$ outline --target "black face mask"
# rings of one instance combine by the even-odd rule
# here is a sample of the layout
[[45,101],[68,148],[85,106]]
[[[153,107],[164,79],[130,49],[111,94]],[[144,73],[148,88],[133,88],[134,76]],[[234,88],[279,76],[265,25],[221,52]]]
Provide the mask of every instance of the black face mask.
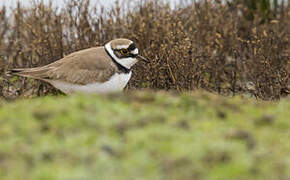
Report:
[[129,51],[132,51],[136,49],[136,46],[133,42],[128,48]]

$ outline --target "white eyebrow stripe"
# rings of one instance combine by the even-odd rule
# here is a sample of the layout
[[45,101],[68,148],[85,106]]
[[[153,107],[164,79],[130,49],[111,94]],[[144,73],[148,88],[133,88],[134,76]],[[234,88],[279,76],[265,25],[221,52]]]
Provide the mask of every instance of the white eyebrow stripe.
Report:
[[139,53],[137,48],[136,48],[132,51],[131,52],[131,53],[137,55]]

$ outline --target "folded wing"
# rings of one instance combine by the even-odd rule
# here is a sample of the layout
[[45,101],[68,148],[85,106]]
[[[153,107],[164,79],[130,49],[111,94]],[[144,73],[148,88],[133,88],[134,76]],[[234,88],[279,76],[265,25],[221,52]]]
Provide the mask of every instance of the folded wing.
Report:
[[95,48],[91,48],[79,51],[66,56],[62,59],[48,65],[42,67],[22,69],[10,69],[7,73],[11,75],[15,75],[32,78],[43,80],[48,82],[56,80],[70,83],[83,85],[95,82],[103,82],[108,80],[114,73],[117,67],[112,66],[110,58],[104,50],[104,47],[97,47]]

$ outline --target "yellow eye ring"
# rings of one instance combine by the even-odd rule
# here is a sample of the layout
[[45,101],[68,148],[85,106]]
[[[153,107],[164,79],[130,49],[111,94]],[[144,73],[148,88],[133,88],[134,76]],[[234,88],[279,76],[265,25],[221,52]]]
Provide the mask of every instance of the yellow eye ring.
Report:
[[126,49],[121,49],[120,51],[122,55],[128,55],[129,53],[130,52]]

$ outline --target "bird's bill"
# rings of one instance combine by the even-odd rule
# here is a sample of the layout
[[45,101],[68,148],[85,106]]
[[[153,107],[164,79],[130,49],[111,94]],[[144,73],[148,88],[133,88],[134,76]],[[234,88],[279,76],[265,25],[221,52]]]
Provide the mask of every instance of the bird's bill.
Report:
[[137,57],[146,62],[149,63],[150,61],[144,57],[140,55],[137,55]]

